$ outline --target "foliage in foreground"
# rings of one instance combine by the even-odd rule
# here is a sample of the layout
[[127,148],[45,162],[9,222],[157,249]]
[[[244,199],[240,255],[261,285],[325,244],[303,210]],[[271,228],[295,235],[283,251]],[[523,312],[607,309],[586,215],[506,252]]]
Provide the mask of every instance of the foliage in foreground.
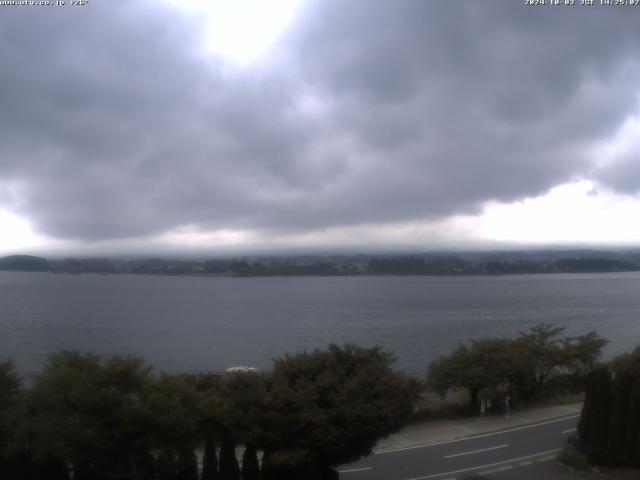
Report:
[[640,346],[634,352],[617,357],[610,365],[598,367],[589,377],[584,405],[578,428],[579,438],[587,443],[590,460],[596,463],[613,466],[624,465],[640,467]]
[[470,392],[470,409],[477,410],[479,397],[494,398],[499,391],[507,392],[517,400],[531,401],[537,399],[551,391],[553,387],[567,389],[572,387],[579,391],[583,389],[587,373],[596,365],[606,341],[594,332],[576,337],[561,336],[566,328],[547,324],[542,324],[532,328],[515,339],[501,338],[490,338],[471,341],[470,345],[461,345],[449,355],[440,357],[429,365],[427,376],[428,385],[443,396],[453,389],[464,388]]
[[[15,479],[82,480],[198,480],[199,476],[195,451],[204,450],[202,480],[275,478],[279,480],[327,478],[330,467],[359,458],[369,453],[378,439],[402,427],[411,415],[415,384],[390,368],[394,358],[377,348],[332,345],[326,350],[288,355],[276,361],[271,373],[239,372],[222,375],[157,375],[138,357],[105,358],[89,353],[63,352],[52,355],[28,388],[24,386],[11,363],[0,363],[0,479]],[[243,469],[239,468],[234,447],[246,446]],[[264,452],[261,471],[257,451]]]
[[393,360],[392,356],[376,348],[364,350],[351,346],[342,348],[332,345],[327,351],[300,354],[286,357],[276,361],[268,385],[264,418],[266,437],[261,440],[271,460],[282,465],[314,465],[319,469],[327,465],[338,465],[354,461],[370,453],[379,438],[387,436],[402,427],[410,417],[415,390],[411,381],[388,368]]

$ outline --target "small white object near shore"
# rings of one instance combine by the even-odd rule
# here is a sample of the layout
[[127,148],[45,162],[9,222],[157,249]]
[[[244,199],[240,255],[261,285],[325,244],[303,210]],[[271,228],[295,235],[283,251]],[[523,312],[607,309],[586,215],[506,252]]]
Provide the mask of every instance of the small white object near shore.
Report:
[[229,373],[246,372],[256,372],[259,370],[258,369],[254,367],[244,366],[234,366],[236,367],[231,367],[226,369],[225,372]]

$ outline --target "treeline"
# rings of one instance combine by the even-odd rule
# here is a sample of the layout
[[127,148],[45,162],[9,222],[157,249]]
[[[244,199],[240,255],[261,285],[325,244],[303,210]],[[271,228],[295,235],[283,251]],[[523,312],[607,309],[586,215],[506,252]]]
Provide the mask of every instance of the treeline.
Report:
[[11,362],[0,363],[0,479],[111,480],[245,480],[334,479],[333,467],[352,462],[370,453],[377,441],[399,429],[412,418],[419,386],[444,395],[462,389],[469,391],[471,413],[477,413],[481,404],[498,413],[507,401],[516,405],[563,393],[584,391],[588,379],[587,398],[579,433],[593,448],[594,459],[607,462],[633,462],[640,442],[640,348],[632,355],[620,357],[612,366],[600,367],[599,358],[605,341],[595,332],[573,337],[564,335],[564,327],[542,324],[520,333],[516,338],[488,338],[473,341],[432,362],[423,383],[392,370],[393,356],[382,349],[332,345],[325,350],[286,355],[274,361],[272,371],[233,370],[224,374],[155,374],[143,359],[134,356],[105,358],[91,353],[67,351],[51,355],[40,372],[27,382],[19,377]]
[[459,274],[474,275],[483,274],[496,275],[519,274],[563,273],[590,273],[632,271],[640,270],[640,263],[634,261],[595,257],[581,258],[564,258],[552,261],[502,260],[496,259],[469,261],[453,256],[430,258],[412,257],[372,258],[368,265],[367,273],[377,275],[454,275]]
[[480,412],[480,405],[487,406],[486,412],[504,412],[507,403],[534,402],[564,393],[585,392],[585,400],[578,428],[578,437],[572,439],[573,445],[593,463],[599,465],[640,467],[640,347],[607,363],[600,363],[601,350],[607,342],[595,332],[573,337],[564,335],[564,327],[545,324],[536,326],[514,338],[489,338],[471,341],[468,345],[461,345],[449,355],[441,356],[429,365],[426,386],[443,396],[461,389],[469,392],[469,411]]
[[0,270],[19,271],[51,271],[51,263],[45,258],[27,255],[11,255],[0,259]]
[[[275,361],[271,372],[235,371],[224,374],[155,374],[142,358],[134,357],[104,358],[91,353],[63,352],[50,356],[42,370],[28,383],[21,379],[10,362],[0,363],[0,478],[8,480],[247,480],[327,479],[338,477],[331,467],[353,461],[369,453],[379,439],[401,428],[411,416],[416,384],[391,368],[392,356],[378,348],[332,345],[326,350],[287,355]],[[242,462],[236,458],[242,450]]]
[[449,355],[440,357],[430,364],[427,374],[427,385],[443,396],[455,390],[464,389],[469,392],[469,409],[475,412],[479,410],[481,402],[498,411],[505,408],[505,402],[513,403],[538,401],[542,398],[569,392],[583,392],[587,377],[597,364],[606,341],[595,332],[575,337],[563,335],[565,327],[543,324],[534,327],[515,338],[489,338],[471,341],[469,345],[461,345]]
[[588,381],[583,409],[578,428],[579,439],[586,444],[579,444],[586,452],[590,460],[598,464],[613,466],[625,465],[640,468],[640,346],[630,354],[622,355],[609,364],[601,366],[592,372]]
[[190,274],[236,276],[339,276],[362,275],[498,275],[515,274],[616,272],[640,270],[640,258],[637,254],[614,258],[604,256],[548,257],[544,256],[526,259],[508,254],[466,259],[458,256],[442,255],[382,256],[357,255],[353,256],[301,257],[263,257],[224,259],[187,260],[155,258],[135,259],[85,258],[69,258],[58,260],[48,260],[44,258],[25,255],[14,255],[0,259],[0,270],[53,272],[58,273],[125,273],[186,275]]

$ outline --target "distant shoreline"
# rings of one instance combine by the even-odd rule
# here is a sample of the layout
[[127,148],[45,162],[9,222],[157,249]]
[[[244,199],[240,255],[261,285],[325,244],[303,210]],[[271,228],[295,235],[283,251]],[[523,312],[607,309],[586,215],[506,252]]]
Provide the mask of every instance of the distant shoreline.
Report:
[[391,273],[387,274],[377,273],[345,274],[333,273],[325,274],[244,274],[224,273],[220,274],[206,273],[189,273],[153,272],[78,272],[31,270],[18,270],[0,269],[0,272],[21,273],[44,273],[54,275],[64,275],[68,276],[91,275],[109,276],[130,275],[168,277],[226,278],[311,278],[315,277],[320,278],[324,277],[345,278],[370,277],[488,277],[511,276],[555,275],[570,274],[574,275],[585,274],[639,273],[640,269],[630,270],[600,271],[561,271],[539,272],[474,273],[416,273],[398,274]]
[[32,271],[71,274],[93,273],[98,274],[141,274],[183,276],[228,277],[312,277],[395,276],[460,276],[577,273],[607,273],[640,271],[640,253],[636,251],[622,252],[583,251],[557,252],[526,252],[497,252],[482,254],[475,252],[457,255],[431,254],[401,255],[346,255],[270,256],[223,259],[189,259],[153,258],[131,259],[103,258],[69,258],[58,260],[26,255],[14,255],[0,258],[0,271]]

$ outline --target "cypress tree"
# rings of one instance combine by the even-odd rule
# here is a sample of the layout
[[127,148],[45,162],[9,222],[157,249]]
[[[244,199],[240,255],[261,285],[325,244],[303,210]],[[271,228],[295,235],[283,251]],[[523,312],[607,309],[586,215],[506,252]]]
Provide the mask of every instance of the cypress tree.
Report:
[[0,455],[0,478],[19,478],[19,473],[25,478],[29,478],[28,471],[28,465],[21,465],[18,461],[16,457],[8,458],[3,458]]
[[624,452],[627,420],[629,406],[629,401],[634,383],[634,377],[628,372],[621,372],[617,375],[613,385],[612,399],[609,416],[608,434],[607,435],[606,463],[613,465],[619,465],[623,463],[625,456]]
[[300,470],[303,469],[280,464],[273,461],[271,455],[268,451],[264,451],[262,459],[261,480],[296,480],[300,479],[309,480],[314,480],[304,474],[307,473]]
[[593,451],[590,457],[591,461],[617,466],[623,465],[640,467],[640,347],[635,354],[617,357],[612,363],[615,373],[613,378],[608,368],[603,366],[592,372],[588,378],[584,405],[578,429],[581,438],[591,446]]
[[197,459],[195,453],[192,449],[184,449],[179,453],[178,468],[178,480],[198,480],[198,474]]
[[160,480],[178,480],[177,473],[178,467],[175,454],[172,451],[163,449],[160,453],[157,459],[156,464],[157,478]]
[[270,455],[268,451],[264,451],[263,453],[261,469],[261,480],[277,480],[273,467],[270,460]]
[[45,478],[48,480],[69,480],[69,471],[65,462],[58,459],[48,458],[46,461],[35,465],[35,472],[34,478]]
[[593,459],[598,463],[604,463],[606,460],[606,451],[608,440],[609,416],[611,405],[611,398],[612,382],[611,375],[607,367],[601,366],[597,371],[594,396],[592,406],[593,413],[590,415],[591,419],[589,426],[589,443],[593,448]]
[[201,480],[219,480],[218,471],[218,464],[216,450],[213,435],[210,431],[206,431],[205,438],[203,460],[203,468],[201,478]]
[[[22,445],[18,447],[12,448],[8,447],[3,449],[0,444],[0,479],[20,479],[29,480],[36,475],[35,468],[35,463],[31,453],[27,448]],[[53,465],[51,476],[52,480],[60,480],[58,465]]]
[[625,437],[624,450],[624,456],[625,462],[629,465],[640,468],[640,377],[635,379],[635,383],[630,396],[627,416]]
[[12,453],[10,456],[3,458],[0,464],[0,478],[5,479],[14,479],[37,480],[42,478],[41,472],[36,467],[33,460],[31,452],[25,448]]
[[592,370],[588,375],[587,379],[584,402],[578,426],[578,432],[581,439],[588,442],[589,440],[590,432],[589,427],[591,423],[591,416],[593,415],[592,404],[595,393],[595,384],[597,373],[596,371]]
[[247,444],[243,455],[242,468],[242,480],[260,480],[260,469],[258,460],[257,455],[257,450],[254,444]]
[[74,480],[94,480],[94,475],[92,471],[91,467],[89,463],[85,461],[75,462],[73,469],[73,476]]
[[138,478],[142,480],[156,480],[155,473],[155,458],[150,450],[146,450],[140,452],[136,461],[136,471],[132,473],[132,478]]
[[220,454],[219,469],[219,476],[220,480],[240,480],[241,477],[240,470],[237,460],[235,450],[235,445],[229,434],[223,436]]

